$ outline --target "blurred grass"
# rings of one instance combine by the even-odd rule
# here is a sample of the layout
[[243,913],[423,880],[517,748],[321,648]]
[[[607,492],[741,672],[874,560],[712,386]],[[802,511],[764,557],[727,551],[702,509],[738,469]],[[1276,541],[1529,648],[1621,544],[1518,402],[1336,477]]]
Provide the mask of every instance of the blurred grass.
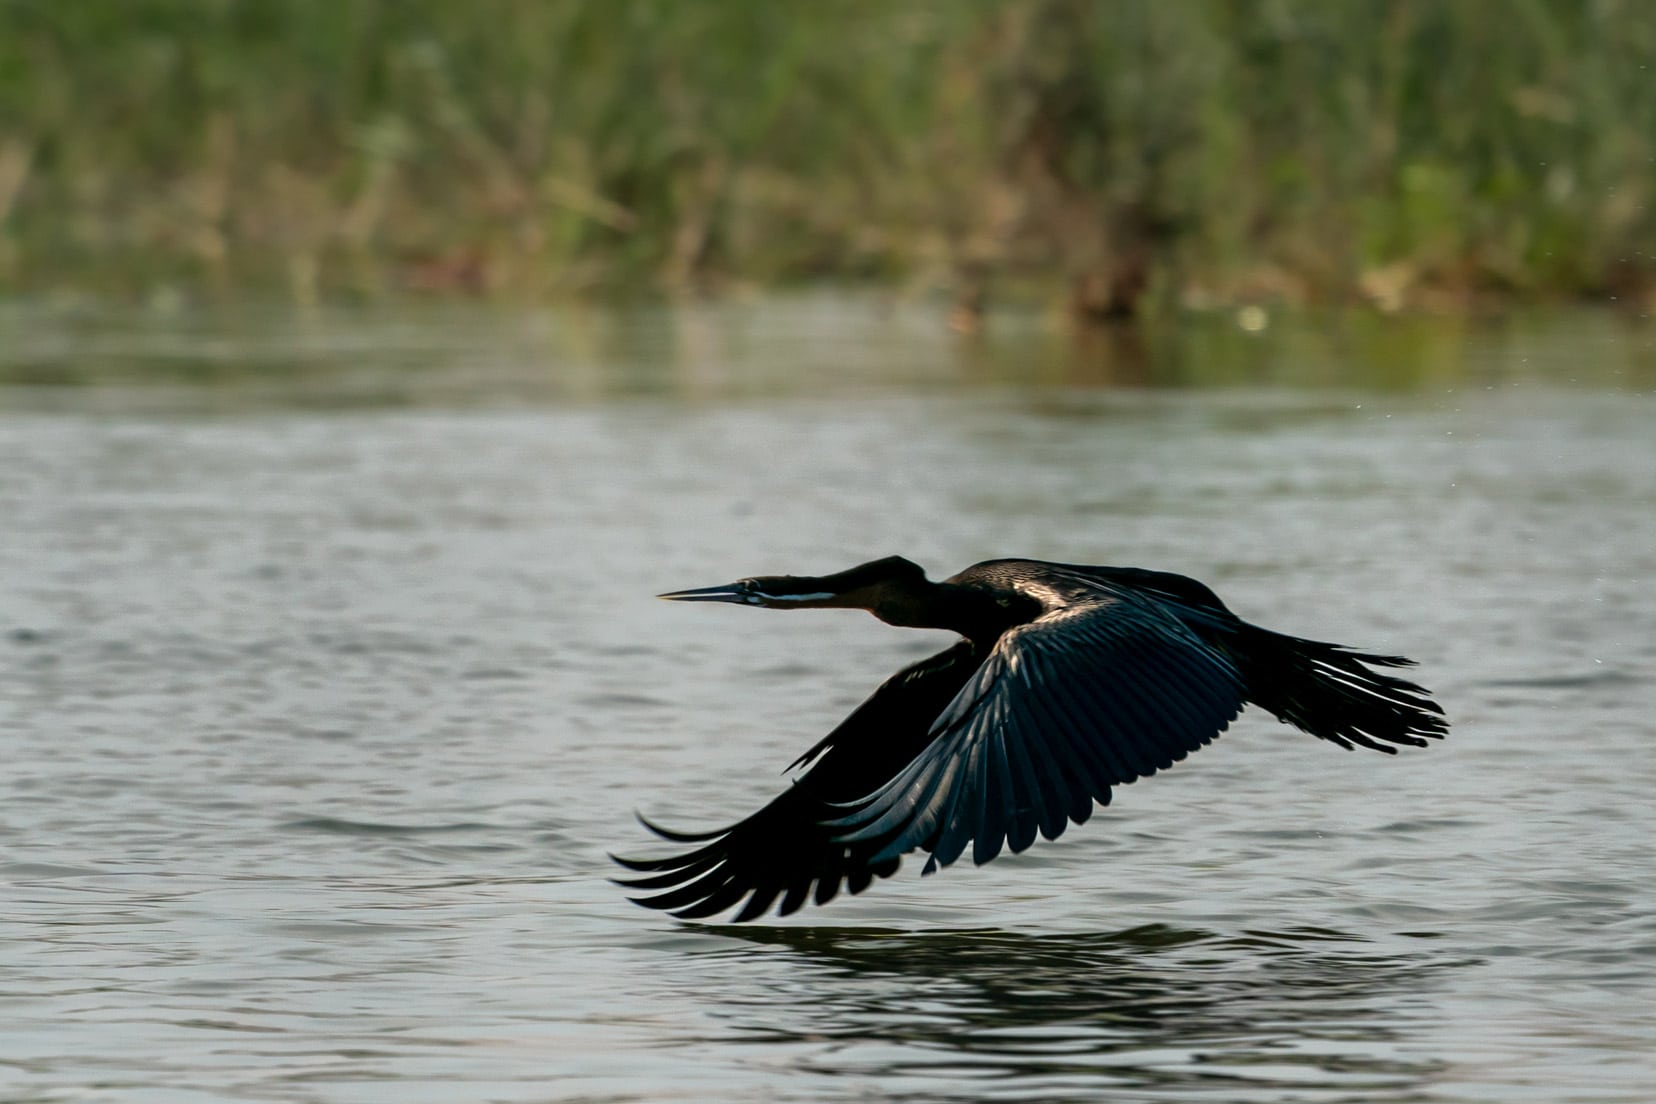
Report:
[[1656,8],[1640,0],[1178,0],[841,0],[803,5],[756,0],[110,0],[0,0],[0,293],[226,297],[279,290],[301,301],[425,291],[529,298],[854,280],[950,291],[966,319],[990,297],[1060,297],[1081,315],[1112,316],[1160,306],[1272,301],[1456,308],[1495,298],[1590,297],[1650,305],[1656,283]]

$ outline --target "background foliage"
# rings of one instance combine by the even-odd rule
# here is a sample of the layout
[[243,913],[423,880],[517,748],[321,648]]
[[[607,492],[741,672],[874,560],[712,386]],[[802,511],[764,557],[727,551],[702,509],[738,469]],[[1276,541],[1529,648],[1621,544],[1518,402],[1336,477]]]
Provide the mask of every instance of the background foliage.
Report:
[[276,287],[303,299],[416,290],[531,296],[853,279],[947,288],[968,311],[993,294],[1059,296],[1081,313],[1111,316],[1155,304],[1273,300],[1455,306],[1494,296],[1646,297],[1655,281],[1656,7],[1639,0],[1178,0],[830,0],[481,0],[0,0],[0,290],[142,293],[164,285],[208,296]]

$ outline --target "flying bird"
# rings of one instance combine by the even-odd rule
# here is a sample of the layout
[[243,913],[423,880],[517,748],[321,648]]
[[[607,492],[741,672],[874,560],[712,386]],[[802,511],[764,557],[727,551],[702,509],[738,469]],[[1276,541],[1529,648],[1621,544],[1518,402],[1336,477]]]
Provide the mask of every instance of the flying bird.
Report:
[[1152,570],[1007,559],[985,561],[937,583],[909,559],[892,556],[823,577],[769,576],[659,595],[668,600],[733,603],[773,609],[860,608],[891,625],[955,631],[961,640],[892,676],[836,728],[786,769],[809,768],[769,805],[731,827],[703,834],[672,831],[639,818],[655,835],[686,848],[668,858],[614,858],[634,873],[619,884],[644,893],[634,901],[691,920],[737,908],[736,922],[758,918],[779,901],[778,915],[789,915],[811,899],[824,905],[843,888],[854,895],[897,870],[902,854],[927,851],[926,874],[967,853],[979,865],[1081,823],[1120,786],[1161,771],[1216,738],[1249,702],[1338,747],[1395,752],[1398,745],[1421,747],[1447,733],[1443,711],[1420,685],[1373,669],[1410,666],[1412,661],[1279,634],[1242,621],[1206,585],[1185,576]]

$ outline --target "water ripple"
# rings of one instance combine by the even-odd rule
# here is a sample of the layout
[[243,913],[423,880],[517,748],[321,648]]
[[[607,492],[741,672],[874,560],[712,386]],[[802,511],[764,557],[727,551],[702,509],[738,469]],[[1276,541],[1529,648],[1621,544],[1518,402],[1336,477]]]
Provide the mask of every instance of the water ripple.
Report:
[[1183,1084],[1252,1092],[1331,1086],[1366,1092],[1420,1087],[1443,1069],[1441,1060],[1411,1056],[1400,1044],[1430,1021],[1429,995],[1442,973],[1470,964],[1432,953],[1387,954],[1343,933],[1309,927],[1235,935],[1158,924],[1111,932],[1039,936],[994,930],[917,932],[875,929],[767,928],[718,930],[719,937],[783,954],[783,968],[811,972],[811,1007],[786,1006],[786,993],[717,1011],[714,1017],[743,1042],[786,1046],[808,1044],[833,1058],[815,1060],[819,1068],[879,1077],[902,1099],[902,1085],[970,1072],[975,1077],[1012,1079],[1029,1100],[1079,1087],[1145,1089]]

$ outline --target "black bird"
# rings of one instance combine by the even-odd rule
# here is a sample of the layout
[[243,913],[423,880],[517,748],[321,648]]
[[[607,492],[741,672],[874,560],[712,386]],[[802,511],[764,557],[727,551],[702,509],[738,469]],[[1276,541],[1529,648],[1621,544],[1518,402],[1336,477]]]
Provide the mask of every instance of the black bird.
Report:
[[1444,736],[1449,725],[1425,688],[1370,667],[1404,667],[1412,661],[1270,632],[1237,618],[1206,585],[1181,575],[1148,570],[1006,559],[983,562],[935,584],[918,565],[895,555],[823,577],[768,576],[659,596],[670,600],[738,603],[775,609],[854,608],[892,625],[953,630],[964,639],[893,676],[827,736],[788,767],[810,766],[789,789],[751,817],[720,831],[690,835],[643,823],[664,840],[695,846],[667,858],[615,860],[640,875],[620,884],[650,893],[634,900],[683,918],[704,918],[742,904],[735,921],[758,918],[781,897],[778,915],[793,913],[811,897],[823,905],[843,887],[853,894],[897,870],[901,855],[919,848],[929,853],[925,874],[956,861],[970,843],[975,864],[989,862],[1006,846],[1015,853],[1089,819],[1095,802],[1109,804],[1112,788],[1167,768],[1218,736],[1250,701],[1323,740],[1390,753]]

